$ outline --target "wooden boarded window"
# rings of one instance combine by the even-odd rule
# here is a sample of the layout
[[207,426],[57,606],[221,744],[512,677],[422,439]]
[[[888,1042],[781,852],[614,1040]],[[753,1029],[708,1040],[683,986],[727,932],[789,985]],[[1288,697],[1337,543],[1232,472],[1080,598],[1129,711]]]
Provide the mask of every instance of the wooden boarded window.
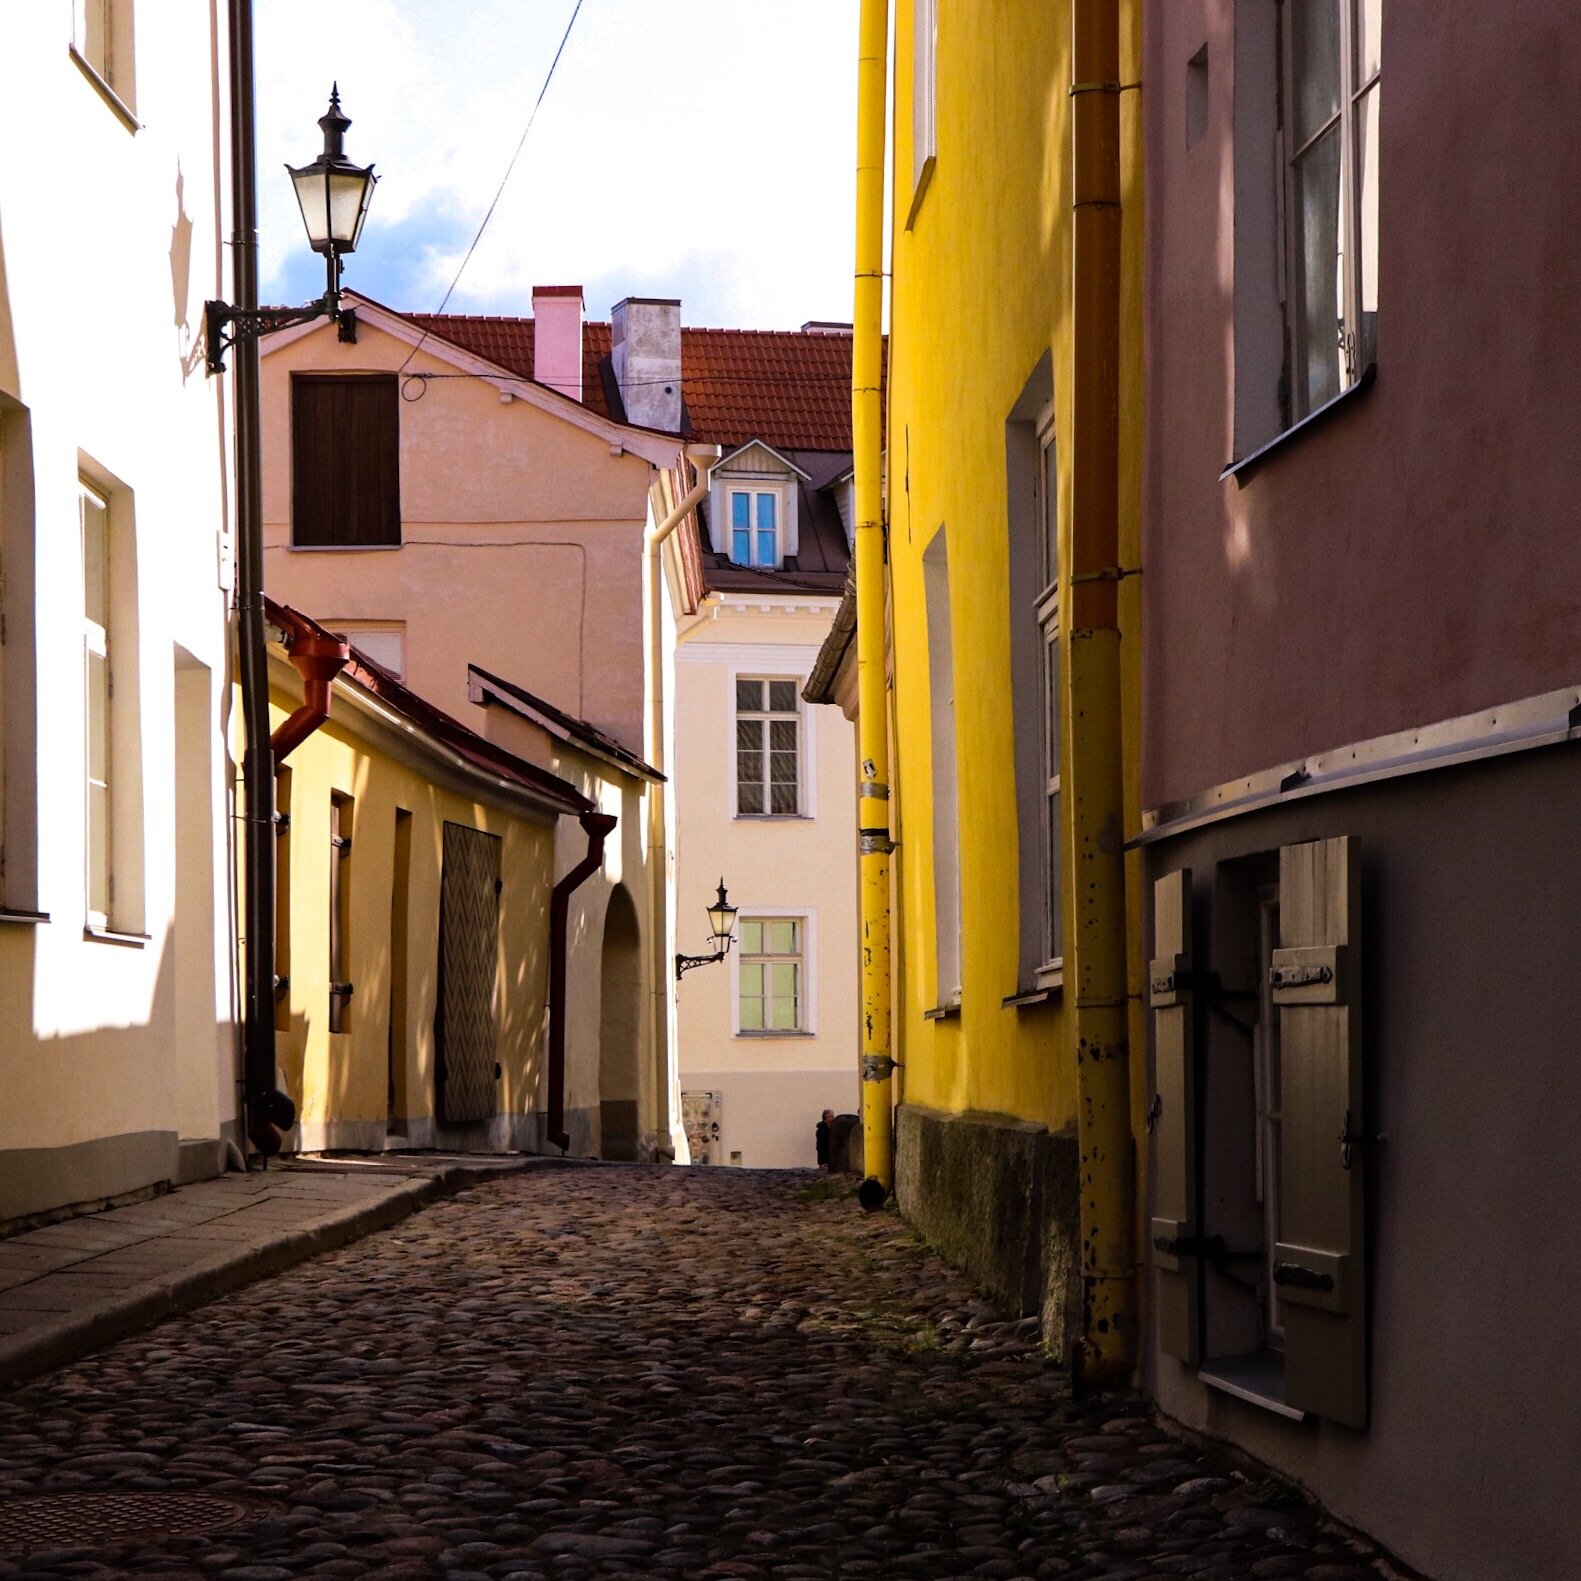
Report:
[[1363,1097],[1359,947],[1360,906],[1356,843],[1345,836],[1284,847],[1280,851],[1279,940],[1270,976],[1271,998],[1279,1016],[1282,1128],[1279,1232],[1272,1271],[1285,1333],[1285,1401],[1295,1408],[1359,1428],[1367,1423]]
[[344,547],[399,546],[401,539],[399,484],[399,396],[395,375],[323,375],[297,373],[292,378],[293,545],[300,547]]

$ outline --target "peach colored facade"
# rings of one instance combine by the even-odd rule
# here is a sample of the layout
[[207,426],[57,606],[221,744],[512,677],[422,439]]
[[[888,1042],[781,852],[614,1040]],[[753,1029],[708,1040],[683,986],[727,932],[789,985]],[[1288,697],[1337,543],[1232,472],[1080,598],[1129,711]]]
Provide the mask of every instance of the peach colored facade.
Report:
[[[405,649],[404,683],[440,707],[465,717],[469,662],[515,681],[639,751],[642,743],[641,539],[652,467],[673,462],[679,440],[613,422],[554,390],[510,374],[419,330],[400,315],[359,300],[357,342],[343,345],[329,322],[271,337],[263,356],[265,572],[268,594],[337,629],[349,623],[400,624]],[[400,373],[400,546],[389,548],[292,548],[291,374],[307,373]]]

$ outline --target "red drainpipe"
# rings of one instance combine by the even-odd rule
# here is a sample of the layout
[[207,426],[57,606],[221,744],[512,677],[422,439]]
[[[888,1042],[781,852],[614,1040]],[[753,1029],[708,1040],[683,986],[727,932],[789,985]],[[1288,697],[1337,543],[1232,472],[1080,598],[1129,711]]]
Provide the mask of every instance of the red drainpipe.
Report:
[[604,842],[617,825],[617,817],[589,810],[580,815],[580,823],[588,838],[588,850],[582,861],[555,884],[552,894],[550,925],[548,1093],[547,1139],[566,1152],[571,1144],[564,1117],[567,945],[569,907],[572,893],[602,866]]
[[275,729],[271,738],[273,758],[276,765],[329,718],[332,682],[350,660],[350,647],[340,640],[305,630],[291,630],[287,638],[287,654],[304,681],[304,703]]

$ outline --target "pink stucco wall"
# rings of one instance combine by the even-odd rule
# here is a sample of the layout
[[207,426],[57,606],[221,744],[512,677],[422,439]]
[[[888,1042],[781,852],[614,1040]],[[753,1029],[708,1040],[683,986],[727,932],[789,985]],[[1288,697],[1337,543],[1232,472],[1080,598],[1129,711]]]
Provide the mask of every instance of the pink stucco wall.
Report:
[[[1581,471],[1575,419],[1581,403],[1581,144],[1574,136],[1574,85],[1581,73],[1581,29],[1567,0],[1489,6],[1462,0],[1386,0],[1382,56],[1379,370],[1376,385],[1275,456],[1242,487],[1216,478],[1232,455],[1235,105],[1233,0],[1151,0],[1146,15],[1147,435],[1144,490],[1145,688],[1142,803],[1152,807],[1239,775],[1317,751],[1565,686],[1581,678],[1574,637],[1581,610],[1581,534],[1574,526]],[[1208,44],[1209,112],[1206,134],[1187,148],[1186,63]]]
[[464,720],[474,711],[467,697],[467,666],[476,663],[598,726],[635,751],[642,751],[642,671],[641,545],[650,465],[636,454],[612,454],[610,439],[520,398],[505,403],[494,383],[465,376],[423,347],[406,370],[452,376],[405,382],[400,414],[401,548],[342,551],[291,548],[290,374],[295,370],[366,372],[399,369],[413,348],[363,319],[357,344],[341,345],[330,325],[271,350],[263,359],[265,578],[269,595],[323,620],[404,620],[407,682],[421,695]]

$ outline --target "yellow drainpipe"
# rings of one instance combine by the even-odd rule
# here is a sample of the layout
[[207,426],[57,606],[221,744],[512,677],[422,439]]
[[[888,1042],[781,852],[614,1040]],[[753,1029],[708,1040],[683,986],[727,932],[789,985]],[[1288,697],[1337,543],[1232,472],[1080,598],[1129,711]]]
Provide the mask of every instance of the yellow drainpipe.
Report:
[[852,384],[857,643],[862,1007],[861,1082],[865,1178],[858,1198],[869,1210],[882,1206],[895,1184],[893,1162],[889,763],[886,691],[886,575],[881,474],[883,441],[881,396],[885,121],[888,0],[861,0],[857,100],[856,234]]
[[1073,1036],[1077,1078],[1080,1169],[1080,1265],[1083,1289],[1083,1326],[1073,1362],[1079,1388],[1126,1382],[1135,1358],[1137,1311],[1129,1070],[1119,619],[1119,398],[1121,226],[1119,0],[1072,0],[1073,294],[1070,580],[1068,604],[1069,774],[1073,852],[1074,933]]

